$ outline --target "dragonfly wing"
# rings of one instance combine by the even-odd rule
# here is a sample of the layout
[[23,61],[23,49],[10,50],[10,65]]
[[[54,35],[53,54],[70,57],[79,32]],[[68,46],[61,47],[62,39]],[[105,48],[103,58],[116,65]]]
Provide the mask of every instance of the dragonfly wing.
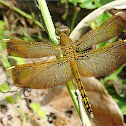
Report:
[[14,84],[15,86],[25,88],[23,87],[29,88],[36,89],[40,89],[51,88],[60,85],[65,84],[72,79],[72,74],[70,66],[70,63],[66,61],[60,60],[61,61],[56,60],[56,61],[33,63],[29,64],[19,65],[16,66],[10,70]]
[[94,77],[106,75],[113,72],[115,70],[125,63],[126,63],[126,41],[121,40],[105,47],[100,48],[98,49],[94,49],[89,51],[85,51],[80,53],[78,53],[78,58],[77,56],[76,61],[80,74],[86,77],[96,76]]
[[36,58],[49,56],[56,55],[56,56],[60,55],[60,51],[58,50],[57,46],[52,45],[45,42],[32,42],[21,40],[12,39],[8,40],[6,44],[7,48],[7,51],[10,56],[13,56],[25,58]]
[[115,15],[111,17],[107,20],[100,26],[98,27],[94,30],[92,30],[90,31],[80,38],[80,40],[75,42],[77,52],[78,51],[82,51],[92,47],[94,45],[96,45],[102,42],[104,42],[111,39],[111,38],[115,37],[121,33],[126,27],[126,14],[124,12],[120,12]]

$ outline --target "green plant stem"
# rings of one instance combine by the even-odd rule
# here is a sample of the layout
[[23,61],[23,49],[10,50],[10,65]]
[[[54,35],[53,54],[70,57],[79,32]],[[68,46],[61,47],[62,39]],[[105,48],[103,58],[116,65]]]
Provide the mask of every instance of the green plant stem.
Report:
[[81,118],[80,109],[78,103],[77,96],[75,95],[76,93],[76,88],[74,83],[72,82],[74,81],[69,81],[68,84],[66,84],[67,87],[70,95],[74,104],[80,118]]
[[70,30],[71,32],[73,30],[75,23],[76,18],[80,10],[80,7],[75,7],[75,11],[73,16],[71,25]]
[[67,0],[65,2],[65,12],[62,17],[63,20],[67,20],[66,19],[68,15],[68,13],[69,5]]
[[23,117],[23,126],[27,126],[25,113],[24,112],[21,102],[20,96],[18,95],[17,94],[17,99],[19,104],[20,110],[21,108],[21,113]]
[[91,126],[91,124],[87,114],[86,111],[84,111],[83,101],[79,90],[77,88],[76,91],[78,98],[80,109],[81,116],[82,124],[84,126]]
[[38,21],[30,15],[21,10],[20,9],[13,6],[12,7],[6,2],[2,0],[0,0],[0,3],[12,9],[20,14],[25,17],[31,20],[37,25],[44,30],[44,28],[39,21]]
[[2,44],[0,42],[0,46],[1,58],[0,59],[3,64],[4,68],[6,68],[10,67],[10,64],[5,54],[3,53]]
[[[53,29],[49,29],[51,28],[49,27],[51,23],[51,27],[55,28],[54,27],[51,19],[51,17],[48,10],[45,0],[38,0],[39,5],[41,9],[42,14],[44,21],[45,22],[47,22],[45,24],[49,33],[49,34],[53,34],[53,37],[55,37],[55,32],[54,34],[55,29],[51,30]],[[77,96],[75,95],[76,93],[75,94],[76,89],[73,83],[70,81],[70,83],[69,81],[67,85],[66,83],[69,93],[70,94],[76,109],[79,115],[79,117],[81,117],[80,112],[80,110],[78,104]]]
[[42,15],[43,19],[47,29],[49,36],[50,39],[53,43],[58,44],[59,43],[57,39],[56,40],[55,29],[51,18],[50,13],[49,11],[45,0],[38,0],[38,2]]

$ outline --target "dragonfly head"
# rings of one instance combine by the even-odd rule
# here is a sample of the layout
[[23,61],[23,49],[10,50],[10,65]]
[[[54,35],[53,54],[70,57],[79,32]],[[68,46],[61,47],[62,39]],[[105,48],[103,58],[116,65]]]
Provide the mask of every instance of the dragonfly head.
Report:
[[56,34],[59,35],[64,34],[68,36],[70,32],[70,31],[69,27],[62,25],[61,25],[57,27],[56,30]]

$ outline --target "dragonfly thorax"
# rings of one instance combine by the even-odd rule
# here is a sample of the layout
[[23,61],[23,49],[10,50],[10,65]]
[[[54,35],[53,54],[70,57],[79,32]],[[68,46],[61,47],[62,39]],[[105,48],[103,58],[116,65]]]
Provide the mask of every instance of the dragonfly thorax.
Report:
[[67,58],[71,59],[75,59],[76,55],[76,51],[70,46],[66,46],[65,51],[65,56],[67,56]]

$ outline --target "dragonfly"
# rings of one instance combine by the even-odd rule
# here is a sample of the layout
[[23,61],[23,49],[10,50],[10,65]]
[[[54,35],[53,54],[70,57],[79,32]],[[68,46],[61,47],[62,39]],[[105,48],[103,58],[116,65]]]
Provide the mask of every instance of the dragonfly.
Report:
[[71,80],[74,76],[79,89],[86,109],[90,116],[92,116],[93,112],[83,84],[80,75],[87,77],[94,77],[103,76],[113,72],[115,70],[125,63],[126,63],[126,40],[120,40],[104,47],[92,49],[92,47],[102,42],[106,42],[112,38],[118,36],[126,27],[126,16],[124,12],[120,12],[112,16],[94,30],[91,30],[80,38],[79,40],[74,42],[68,37],[69,33],[69,30],[67,26],[61,26],[56,29],[60,39],[60,45],[55,45],[51,43],[41,42],[33,42],[21,40],[13,39],[6,40],[6,44],[8,55],[13,56],[25,58],[35,58],[51,56],[56,56],[58,57],[52,60],[26,64],[17,65],[10,69],[11,76],[15,86],[23,88],[40,89],[44,89],[56,87],[56,86],[65,84]]

